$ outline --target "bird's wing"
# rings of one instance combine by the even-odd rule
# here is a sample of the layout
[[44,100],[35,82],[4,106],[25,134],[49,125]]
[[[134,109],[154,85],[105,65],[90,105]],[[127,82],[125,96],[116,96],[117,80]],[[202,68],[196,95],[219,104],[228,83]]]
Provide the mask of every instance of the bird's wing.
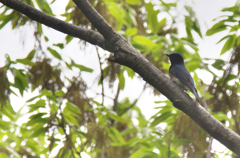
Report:
[[177,65],[173,65],[171,66],[169,71],[170,75],[172,75],[179,79],[179,80],[191,90],[191,92],[194,92],[195,90],[195,85],[193,80],[190,74],[187,70],[184,65],[176,64]]

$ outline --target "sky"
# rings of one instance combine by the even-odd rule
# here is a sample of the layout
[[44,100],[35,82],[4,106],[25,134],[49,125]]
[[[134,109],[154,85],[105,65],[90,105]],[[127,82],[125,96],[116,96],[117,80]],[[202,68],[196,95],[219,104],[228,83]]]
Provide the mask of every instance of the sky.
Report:
[[[12,59],[13,60],[26,57],[29,52],[33,49],[34,42],[32,34],[33,28],[26,27],[19,30],[12,31],[10,24],[9,24],[0,31],[0,49],[0,67],[5,64],[5,53],[9,54]],[[213,19],[222,15],[221,8],[233,6],[236,2],[236,0],[181,0],[182,4],[192,4],[194,10],[199,20],[202,30],[203,36],[207,29],[211,28],[214,23]],[[74,39],[64,50],[60,52],[66,61],[70,61],[68,57],[70,57],[75,60],[76,63],[84,65],[91,68],[95,70],[92,74],[86,73],[83,72],[83,78],[87,79],[89,83],[93,83],[97,75],[100,73],[98,60],[94,48],[87,48],[87,51],[83,52],[80,48],[78,39]],[[202,58],[208,57],[209,58],[228,58],[228,54],[220,57],[219,55],[222,49],[223,43],[215,44],[228,32],[223,32],[210,37],[204,36],[203,39],[196,37],[196,42],[198,43],[199,53]],[[141,109],[143,113],[148,118],[159,110],[153,108],[159,105],[154,104],[153,102],[159,100],[159,97],[154,97],[150,90],[146,90],[142,96],[139,100],[137,104]],[[124,94],[120,92],[120,100],[127,96],[130,96],[130,99],[133,100],[138,97],[142,89],[144,82],[142,79],[135,79],[133,80],[127,79]],[[62,42],[65,37],[65,35],[49,28],[45,27],[44,29],[47,35],[51,36],[50,41],[46,46],[50,46],[54,43]],[[25,104],[25,101],[37,94],[29,92],[24,98],[11,96],[11,101],[14,106],[16,110]],[[66,4],[66,1],[56,1],[59,3],[53,4],[55,14],[59,14],[62,13]],[[223,146],[214,141],[213,149],[218,151],[225,150]],[[210,76],[201,71],[197,72],[203,76],[207,76],[204,79],[207,83],[211,81],[211,77],[207,77]],[[116,85],[112,91],[105,92],[109,95],[113,97],[116,91]],[[95,83],[96,91],[100,91],[102,87],[97,87]],[[111,100],[106,100],[106,103],[111,104]],[[95,93],[89,92],[90,95],[94,95]],[[171,0],[165,0],[166,3]],[[107,52],[102,51],[101,50],[102,54]],[[68,75],[70,76],[74,75],[74,73]],[[179,34],[181,35],[181,30]]]

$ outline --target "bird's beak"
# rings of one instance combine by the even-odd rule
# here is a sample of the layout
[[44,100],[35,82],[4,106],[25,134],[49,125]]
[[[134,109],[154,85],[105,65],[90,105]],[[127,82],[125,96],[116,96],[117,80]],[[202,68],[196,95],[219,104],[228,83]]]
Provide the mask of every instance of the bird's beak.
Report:
[[165,54],[169,57],[171,55],[169,54]]

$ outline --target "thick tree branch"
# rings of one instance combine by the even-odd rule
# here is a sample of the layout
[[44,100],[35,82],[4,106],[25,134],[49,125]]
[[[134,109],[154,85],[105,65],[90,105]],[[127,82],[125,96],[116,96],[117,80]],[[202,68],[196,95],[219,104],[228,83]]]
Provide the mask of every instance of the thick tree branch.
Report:
[[85,15],[91,23],[105,38],[106,39],[110,40],[112,39],[116,39],[116,36],[120,36],[116,32],[106,21],[93,7],[87,0],[73,0],[74,2],[78,7]]
[[74,25],[61,20],[51,16],[38,10],[23,2],[19,0],[0,0],[0,2],[7,6],[20,12],[24,14],[33,20],[34,20],[45,25],[50,27],[61,32],[86,41],[94,45],[97,45],[105,49],[105,41],[102,35],[97,32],[92,30],[88,30],[84,28],[80,27]]
[[[185,113],[190,117],[201,127],[213,137],[219,141],[231,150],[240,156],[240,136],[226,127],[209,113],[200,105],[194,101],[168,78],[158,69],[151,63],[125,40],[122,36],[118,34],[108,25],[106,27],[106,21],[102,20],[103,18],[98,14],[97,14],[93,7],[89,7],[90,5],[87,0],[73,0],[79,7],[86,16],[88,17],[90,22],[95,26],[102,35],[102,36],[96,32],[90,30],[90,33],[86,30],[59,20],[43,13],[27,5],[20,1],[16,0],[0,0],[4,4],[23,13],[33,19],[55,29],[68,34],[82,39],[88,42],[99,46],[111,52],[114,52],[114,56],[110,57],[109,60],[129,67],[139,74],[143,79],[154,87],[169,99],[170,99],[174,106],[179,109]],[[70,28],[75,30],[69,30]],[[90,15],[86,15],[87,14],[92,14]]]

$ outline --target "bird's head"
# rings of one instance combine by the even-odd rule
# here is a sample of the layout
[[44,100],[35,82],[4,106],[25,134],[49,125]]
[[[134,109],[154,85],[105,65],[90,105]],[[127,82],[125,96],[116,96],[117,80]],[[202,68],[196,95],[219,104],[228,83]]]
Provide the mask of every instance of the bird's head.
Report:
[[170,54],[166,54],[170,59],[172,65],[175,64],[184,64],[184,60],[181,54],[180,54],[176,52]]

